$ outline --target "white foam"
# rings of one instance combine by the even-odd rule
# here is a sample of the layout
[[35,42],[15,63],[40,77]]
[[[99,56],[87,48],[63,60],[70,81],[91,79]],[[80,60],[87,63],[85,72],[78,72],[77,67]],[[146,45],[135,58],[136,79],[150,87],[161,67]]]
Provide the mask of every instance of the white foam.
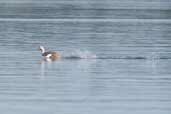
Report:
[[85,59],[96,59],[97,58],[96,54],[93,54],[92,52],[85,50],[87,51],[76,50],[72,51],[68,53],[69,52],[65,53],[65,51],[63,55],[64,55],[64,58],[72,58]]

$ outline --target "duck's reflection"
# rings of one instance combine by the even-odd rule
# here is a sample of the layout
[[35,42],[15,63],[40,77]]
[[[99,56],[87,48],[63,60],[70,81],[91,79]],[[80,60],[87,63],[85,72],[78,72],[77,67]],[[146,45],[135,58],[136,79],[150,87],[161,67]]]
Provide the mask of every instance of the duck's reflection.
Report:
[[46,69],[51,69],[52,67],[53,62],[57,61],[58,60],[53,60],[49,59],[49,60],[44,58],[44,59],[41,60],[41,78],[43,79],[45,77]]
[[43,61],[41,61],[41,78],[44,78],[45,70],[45,62]]

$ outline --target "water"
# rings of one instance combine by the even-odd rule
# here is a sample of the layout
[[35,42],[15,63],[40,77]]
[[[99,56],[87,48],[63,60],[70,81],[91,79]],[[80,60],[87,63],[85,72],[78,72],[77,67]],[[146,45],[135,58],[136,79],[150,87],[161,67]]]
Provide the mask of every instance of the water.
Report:
[[[0,109],[2,114],[39,114],[53,114],[57,113],[62,114],[111,114],[115,113],[120,114],[171,114],[171,70],[171,22],[170,11],[171,5],[170,1],[166,0],[161,1],[157,0],[153,0],[149,1],[145,0],[137,1],[133,0],[123,1],[113,1],[109,0],[105,1],[90,0],[86,1],[81,0],[63,1],[43,0],[43,2],[26,0],[6,1],[0,1],[0,80]],[[38,49],[39,45],[44,45],[47,50],[52,50],[57,51],[62,54],[63,59],[53,62],[47,62],[43,61]]]

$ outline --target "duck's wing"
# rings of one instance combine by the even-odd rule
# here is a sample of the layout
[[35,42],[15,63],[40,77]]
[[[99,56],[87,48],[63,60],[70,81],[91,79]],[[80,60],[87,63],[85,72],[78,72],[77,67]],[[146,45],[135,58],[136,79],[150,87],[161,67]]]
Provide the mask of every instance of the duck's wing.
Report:
[[52,52],[48,51],[50,52],[46,52],[41,55],[44,56],[48,57],[53,56],[51,55],[55,53],[56,52]]

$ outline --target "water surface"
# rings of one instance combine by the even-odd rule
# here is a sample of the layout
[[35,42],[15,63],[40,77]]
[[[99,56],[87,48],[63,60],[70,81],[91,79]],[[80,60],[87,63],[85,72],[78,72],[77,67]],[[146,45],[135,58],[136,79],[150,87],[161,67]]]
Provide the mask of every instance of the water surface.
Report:
[[[67,0],[63,1],[44,0],[43,2],[25,0],[23,1],[18,0],[14,1],[1,1],[0,4],[0,84],[0,109],[3,114],[39,114],[53,114],[57,113],[64,114],[111,114],[115,113],[119,114],[123,114],[127,113],[132,114],[171,114],[171,77],[171,37],[170,2],[166,0],[160,1],[152,1],[143,0],[139,1],[131,0],[118,2],[109,0],[100,2],[96,0],[88,1]],[[47,50],[52,50],[57,51],[62,54],[63,59],[53,62],[44,62],[38,50],[39,45],[44,45]]]

